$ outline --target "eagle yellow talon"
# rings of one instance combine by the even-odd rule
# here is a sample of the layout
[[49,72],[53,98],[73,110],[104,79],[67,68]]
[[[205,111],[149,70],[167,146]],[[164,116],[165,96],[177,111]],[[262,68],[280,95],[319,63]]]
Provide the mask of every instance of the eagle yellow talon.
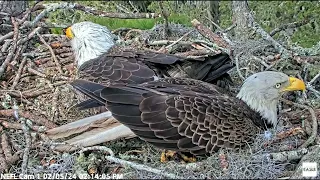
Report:
[[160,161],[163,163],[171,160],[180,160],[178,159],[182,160],[179,162],[184,163],[191,163],[196,162],[196,158],[194,157],[188,157],[188,156],[183,154],[180,152],[176,153],[178,152],[174,151],[169,150],[167,151],[163,151],[161,155]]
[[184,162],[188,163],[192,163],[196,162],[196,158],[194,157],[189,157],[183,154],[180,154],[182,158],[184,161]]
[[174,157],[176,153],[175,151],[168,150],[167,152],[165,151],[162,152],[160,160],[162,162],[167,162],[169,158],[174,158]]

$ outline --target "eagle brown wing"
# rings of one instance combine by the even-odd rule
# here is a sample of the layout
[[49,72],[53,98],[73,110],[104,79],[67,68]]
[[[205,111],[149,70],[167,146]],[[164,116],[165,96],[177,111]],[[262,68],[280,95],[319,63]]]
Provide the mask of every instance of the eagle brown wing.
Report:
[[227,83],[228,85],[232,82],[227,73],[233,66],[231,60],[227,54],[217,54],[199,58],[201,59],[196,59],[186,58],[174,55],[156,52],[136,50],[117,46],[115,46],[107,52],[98,57],[83,64],[79,69],[79,78],[89,80],[95,82],[106,84],[110,82],[119,82],[129,84],[137,84],[154,80],[154,76],[163,77],[182,77],[200,80],[216,84],[220,78],[220,80],[229,79]]
[[135,54],[129,53],[118,54],[117,56],[106,53],[100,56],[85,63],[79,68],[79,78],[86,79],[94,82],[106,84],[111,82],[132,83],[138,84],[141,83],[153,80],[155,75],[154,71],[144,64],[135,60]]
[[164,82],[159,86],[146,86],[147,82],[143,85],[111,85],[107,88],[100,85],[99,90],[94,90],[94,83],[81,80],[75,80],[72,85],[102,102],[107,102],[107,108],[117,120],[127,126],[140,138],[160,148],[169,149],[178,151],[189,152],[193,154],[198,155],[214,152],[222,147],[229,148],[239,148],[251,142],[256,134],[261,130],[255,122],[261,121],[261,117],[244,103],[233,96],[229,96],[218,91],[211,93],[205,93],[204,89],[200,88],[196,91],[197,87],[192,87],[193,91],[188,90],[188,86],[180,85],[171,86],[172,84],[165,86]]

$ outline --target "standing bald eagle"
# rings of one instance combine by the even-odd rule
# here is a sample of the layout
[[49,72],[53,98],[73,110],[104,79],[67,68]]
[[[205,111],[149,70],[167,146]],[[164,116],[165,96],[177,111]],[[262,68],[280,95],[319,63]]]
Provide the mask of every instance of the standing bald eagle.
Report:
[[130,48],[126,48],[115,45],[113,35],[106,27],[90,22],[79,22],[65,29],[66,36],[71,39],[71,43],[76,59],[80,78],[99,83],[106,84],[113,82],[136,84],[154,80],[165,77],[185,77],[200,80],[211,83],[217,84],[222,87],[227,87],[232,82],[228,72],[234,66],[231,61],[230,57],[224,53],[213,55],[209,55],[206,57],[200,57],[196,59],[190,58],[186,58],[174,55],[156,52],[138,50]]
[[238,149],[252,142],[256,134],[269,127],[276,126],[277,122],[277,103],[282,94],[288,91],[305,90],[305,85],[302,81],[298,79],[279,72],[266,71],[254,74],[247,78],[243,84],[238,94],[234,96],[226,93],[217,86],[200,81],[186,78],[168,78],[136,85],[132,84],[112,84],[107,87],[100,84],[84,80],[74,80],[71,85],[91,98],[105,104],[108,110],[112,112],[112,116],[129,128],[139,137],[149,143],[154,145],[159,148],[183,152],[188,152],[196,155],[200,155],[215,152],[221,148],[227,148]]

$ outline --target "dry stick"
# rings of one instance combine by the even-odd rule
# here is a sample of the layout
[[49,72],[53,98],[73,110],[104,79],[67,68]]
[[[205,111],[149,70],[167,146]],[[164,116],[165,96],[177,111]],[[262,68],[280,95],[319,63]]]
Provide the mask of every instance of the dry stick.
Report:
[[302,149],[298,149],[291,151],[286,151],[273,153],[269,153],[258,155],[254,155],[257,156],[266,156],[270,158],[275,161],[280,162],[284,162],[288,161],[301,159],[303,156],[304,155],[308,153],[308,149],[304,148],[300,148]]
[[52,48],[47,43],[39,33],[38,32],[36,33],[38,37],[39,37],[41,42],[48,48],[55,63],[60,74],[63,74],[63,72],[60,64],[56,57],[54,52]]
[[[0,147],[0,172],[8,172],[8,164],[5,158],[4,151],[3,153],[3,149],[4,148]],[[0,132],[4,131],[3,130],[2,126],[0,126]]]
[[175,41],[171,44],[165,47],[165,49],[171,48],[173,46],[179,42],[184,38],[188,36],[190,33],[194,31],[195,30],[192,30],[186,33],[181,37],[179,39]]
[[223,31],[223,29],[217,24],[209,18],[206,16],[205,18],[211,22],[216,28],[218,28],[219,31]]
[[13,46],[11,51],[7,56],[7,57],[3,63],[0,68],[0,77],[2,77],[3,73],[4,73],[7,66],[10,62],[12,58],[16,51],[17,47],[18,33],[19,33],[18,30],[18,24],[15,20],[14,17],[11,17],[12,23],[14,25],[14,29]]
[[22,125],[19,123],[12,123],[7,121],[3,121],[2,120],[1,125],[5,127],[5,128],[12,129],[22,130]]
[[[36,123],[44,126],[49,129],[56,127],[56,125],[55,124],[40,116],[37,116],[33,114],[29,114],[31,113],[27,111],[18,110],[20,111],[18,112],[20,116],[31,120]],[[10,117],[14,116],[14,109],[8,109],[6,110],[0,110],[0,115],[8,117]]]
[[223,33],[227,33],[228,32],[236,27],[236,24],[232,24],[232,25],[224,30]]
[[44,9],[31,23],[32,27],[33,26],[38,22],[47,14],[52,11],[56,11],[58,9],[74,9],[83,11],[87,13],[102,17],[116,18],[125,19],[135,19],[148,18],[146,19],[152,18],[156,18],[161,17],[161,15],[156,13],[129,13],[131,14],[123,13],[111,13],[93,9],[95,8],[84,6],[76,3],[72,3],[62,2],[60,3],[53,3],[49,4],[37,5],[36,9]]
[[245,79],[241,73],[239,66],[239,58],[242,53],[243,55],[243,52],[241,52],[235,56],[236,66],[237,71],[239,76],[242,80],[246,80]]
[[226,42],[223,38],[218,35],[214,33],[208,28],[201,24],[197,19],[193,19],[191,22],[192,24],[198,31],[201,35],[207,38],[212,42],[216,43],[219,47],[227,48],[228,49],[230,48],[230,44]]
[[248,17],[250,22],[253,29],[260,34],[263,39],[271,43],[280,53],[280,54],[284,54],[286,56],[290,56],[290,51],[289,51],[286,49],[280,44],[275,40],[254,20],[253,15],[249,13]]
[[18,83],[20,79],[22,72],[22,71],[27,60],[27,59],[25,56],[19,66],[19,68],[17,74],[14,79],[12,86],[9,88],[12,90],[14,90],[15,87]]
[[22,44],[26,42],[32,38],[35,34],[36,33],[42,28],[40,27],[38,27],[36,28],[29,33],[28,36],[18,41],[18,45]]
[[312,84],[320,77],[320,72],[313,78],[312,79],[309,83]]
[[11,38],[14,34],[14,32],[10,32],[5,35],[0,37],[0,43],[7,39]]
[[106,156],[105,158],[110,161],[117,163],[118,163],[124,166],[126,165],[131,167],[135,169],[150,172],[156,174],[161,175],[168,178],[175,179],[185,179],[184,177],[178,176],[174,174],[170,173],[166,173],[165,171],[153,168],[150,167],[145,165],[139,164],[124,160],[111,156]]
[[4,132],[3,131],[1,138],[1,143],[4,154],[7,162],[8,162],[8,160],[12,158],[13,155],[12,154],[11,148],[8,141],[8,137],[6,133]]
[[24,118],[20,118],[23,128],[24,135],[26,144],[23,155],[23,161],[21,166],[22,172],[23,175],[27,174],[27,168],[28,164],[29,156],[31,145],[31,139],[30,130],[26,122],[26,119]]
[[28,66],[27,71],[31,73],[39,76],[43,78],[47,78],[48,77],[44,74],[40,72],[29,67]]
[[310,20],[306,19],[304,20],[299,22],[295,22],[282,25],[279,27],[273,30],[269,33],[271,35],[269,36],[273,36],[277,33],[283,30],[290,28],[296,28],[304,25],[310,22],[308,21]]
[[317,122],[317,118],[313,109],[313,108],[310,107],[305,105],[295,103],[291,101],[281,98],[282,101],[290,105],[293,105],[300,108],[306,109],[310,112],[312,120],[312,131],[311,135],[304,144],[301,145],[300,148],[304,148],[308,146],[310,144],[314,142],[317,136],[317,130],[318,126]]

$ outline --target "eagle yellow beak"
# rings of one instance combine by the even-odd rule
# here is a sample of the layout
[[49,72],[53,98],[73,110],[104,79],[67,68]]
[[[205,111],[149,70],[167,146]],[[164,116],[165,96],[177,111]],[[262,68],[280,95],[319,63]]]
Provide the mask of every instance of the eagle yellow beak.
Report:
[[72,39],[74,36],[72,32],[71,27],[68,27],[65,31],[65,33],[67,37],[67,38]]
[[305,83],[301,80],[297,78],[291,77],[289,77],[289,82],[290,82],[289,86],[284,88],[283,91],[292,91],[301,90],[305,91],[306,89]]

